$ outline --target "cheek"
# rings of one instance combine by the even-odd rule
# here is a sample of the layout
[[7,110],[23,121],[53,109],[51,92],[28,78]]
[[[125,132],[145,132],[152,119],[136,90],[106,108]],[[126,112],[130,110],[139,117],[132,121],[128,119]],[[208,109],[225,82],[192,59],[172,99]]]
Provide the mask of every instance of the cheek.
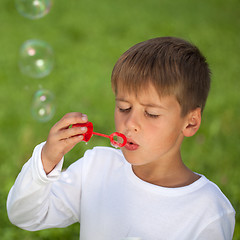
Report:
[[[182,135],[180,130],[181,129],[169,126],[164,128],[163,128],[160,130],[155,132],[155,134],[154,141],[152,141],[152,145],[153,145],[155,150],[160,151],[167,151],[175,146],[177,146],[176,145],[182,137]],[[154,137],[154,134],[153,135]]]
[[143,141],[145,145],[151,146],[155,148],[156,148],[160,145],[159,144],[161,145],[162,133],[161,129],[158,127],[159,128],[153,127],[148,125],[148,126],[144,128],[144,132],[141,132],[141,141]]
[[157,126],[152,126],[145,129],[145,135],[144,133],[145,139],[149,144],[150,145],[154,146],[154,148],[162,148],[162,147],[167,145],[171,142],[176,138],[177,133],[167,121],[166,122],[162,122],[156,125]]
[[115,127],[117,131],[118,131],[120,127],[120,123],[122,122],[120,118],[119,113],[118,114],[117,110],[115,110],[114,117],[115,123]]

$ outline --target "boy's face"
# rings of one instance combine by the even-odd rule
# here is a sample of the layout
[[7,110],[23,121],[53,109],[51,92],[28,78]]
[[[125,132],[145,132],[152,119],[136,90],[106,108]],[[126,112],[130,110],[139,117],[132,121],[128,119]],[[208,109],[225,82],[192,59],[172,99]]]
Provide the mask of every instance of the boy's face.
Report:
[[115,119],[116,130],[126,135],[128,142],[122,149],[123,154],[129,163],[136,166],[145,165],[151,166],[153,167],[160,163],[166,163],[180,157],[180,147],[184,136],[182,132],[183,128],[187,126],[186,117],[182,118],[181,115],[181,107],[174,96],[168,96],[160,98],[155,89],[151,84],[148,88],[140,92],[136,98],[135,93],[127,94],[119,89],[116,96]]

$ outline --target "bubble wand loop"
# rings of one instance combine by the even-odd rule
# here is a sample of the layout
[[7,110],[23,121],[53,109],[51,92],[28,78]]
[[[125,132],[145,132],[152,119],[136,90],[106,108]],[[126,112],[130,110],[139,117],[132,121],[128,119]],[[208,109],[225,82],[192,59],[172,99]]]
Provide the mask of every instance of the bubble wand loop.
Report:
[[[87,122],[85,123],[73,124],[72,127],[87,127],[87,132],[83,134],[83,141],[88,142],[94,133],[94,135],[96,135],[104,137],[109,138],[112,145],[116,147],[122,147],[127,143],[127,139],[125,135],[121,133],[117,132],[115,132],[110,135],[103,134],[101,133],[93,132],[93,126],[92,122]],[[123,142],[121,142],[114,140],[114,137],[122,138]]]
[[[113,146],[122,147],[127,143],[127,140],[125,135],[117,132],[115,132],[110,135],[108,135],[100,133],[93,132],[94,135],[96,135],[104,137],[109,138],[111,143],[112,143]],[[115,136],[119,137],[123,139],[123,142],[122,143],[115,140],[114,139]]]

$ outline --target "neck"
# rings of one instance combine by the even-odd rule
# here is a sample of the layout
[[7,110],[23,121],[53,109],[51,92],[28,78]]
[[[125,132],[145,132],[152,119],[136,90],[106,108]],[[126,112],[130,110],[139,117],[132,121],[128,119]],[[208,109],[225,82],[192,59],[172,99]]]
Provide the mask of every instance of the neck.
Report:
[[168,187],[173,188],[186,186],[196,181],[199,177],[197,174],[193,173],[190,169],[186,167],[182,161],[180,156],[180,158],[176,161],[169,162],[166,164],[158,164],[152,165],[154,164],[149,164],[138,166],[132,166],[132,168],[136,176],[143,180],[152,184],[164,187]]

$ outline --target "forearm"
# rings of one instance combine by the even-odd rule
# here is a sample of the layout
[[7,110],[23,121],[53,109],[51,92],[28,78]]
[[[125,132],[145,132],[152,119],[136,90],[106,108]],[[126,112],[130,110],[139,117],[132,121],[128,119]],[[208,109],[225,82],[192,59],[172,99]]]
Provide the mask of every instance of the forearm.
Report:
[[48,213],[48,207],[51,201],[50,195],[52,182],[57,180],[59,174],[60,173],[56,172],[61,170],[54,170],[51,176],[47,177],[43,169],[39,160],[41,153],[41,149],[43,144],[39,145],[41,146],[37,146],[30,160],[25,164],[20,173],[14,185],[10,191],[8,196],[7,205],[7,209],[9,218],[12,223],[22,228],[29,230],[36,230],[47,227],[45,226],[41,226],[40,222],[41,223]]

